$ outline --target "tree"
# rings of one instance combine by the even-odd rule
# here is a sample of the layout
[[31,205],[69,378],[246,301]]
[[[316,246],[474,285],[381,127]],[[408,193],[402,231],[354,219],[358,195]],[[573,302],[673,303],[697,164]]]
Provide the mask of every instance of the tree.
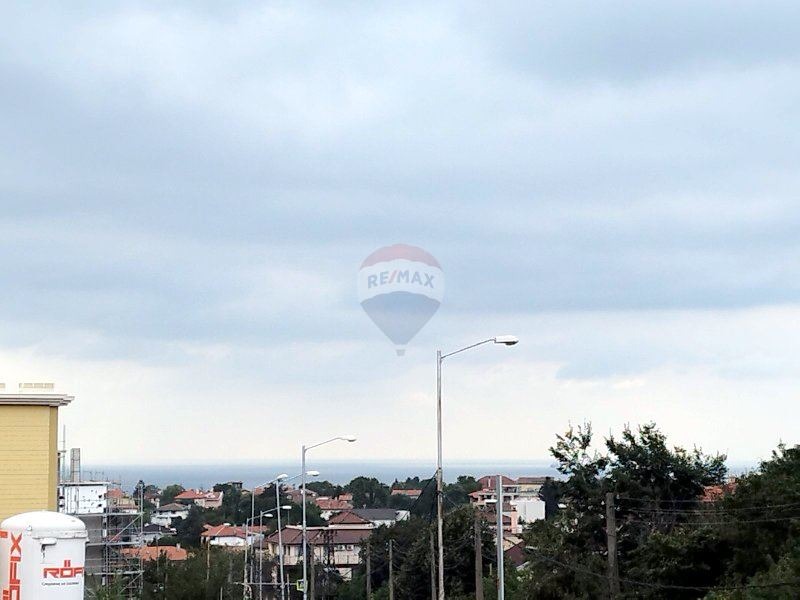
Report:
[[176,562],[167,561],[163,556],[156,561],[146,562],[143,577],[143,600],[214,600],[220,597],[235,599],[242,599],[242,586],[235,582],[237,577],[241,577],[243,566],[243,553],[206,548],[199,552],[190,555],[186,561]]
[[342,486],[333,484],[327,480],[307,482],[307,489],[316,493],[320,496],[333,497],[337,497],[343,490]]
[[353,479],[350,483],[345,486],[345,490],[353,494],[353,505],[357,508],[366,508],[387,507],[390,494],[390,490],[388,486],[382,483],[375,478],[369,478],[361,476]]
[[[556,484],[556,493],[564,507],[550,520],[534,522],[525,534],[526,545],[532,549],[527,575],[523,580],[521,593],[542,598],[579,597],[599,597],[607,594],[607,583],[604,576],[606,544],[605,525],[605,493],[611,491],[620,497],[616,511],[618,523],[625,524],[618,533],[618,559],[620,571],[650,582],[659,582],[662,577],[686,585],[713,584],[720,568],[707,553],[714,543],[707,535],[696,532],[690,537],[668,537],[677,526],[692,519],[690,509],[697,506],[705,486],[722,482],[726,473],[723,455],[704,455],[700,450],[687,451],[679,447],[669,448],[664,435],[651,423],[634,430],[626,428],[619,439],[610,436],[605,442],[605,454],[592,451],[593,436],[590,425],[571,429],[558,439],[551,451],[565,480]],[[685,568],[693,562],[705,566],[694,570]],[[646,595],[653,591],[635,590]],[[670,597],[679,598],[680,594],[673,593]],[[649,543],[649,551],[642,550]]]
[[167,486],[163,489],[161,494],[160,501],[161,505],[165,505],[174,502],[175,497],[184,491],[185,491],[184,487],[179,484],[172,484]]
[[176,530],[176,536],[182,545],[189,547],[198,547],[200,544],[200,536],[204,529],[203,525],[207,522],[204,517],[202,509],[194,505],[192,505],[186,518],[184,519],[179,518],[174,521],[174,526]]

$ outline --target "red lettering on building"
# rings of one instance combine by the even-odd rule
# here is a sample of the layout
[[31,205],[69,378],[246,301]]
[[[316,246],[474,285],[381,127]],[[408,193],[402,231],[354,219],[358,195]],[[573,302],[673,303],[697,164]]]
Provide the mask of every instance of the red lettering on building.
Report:
[[72,566],[70,560],[66,559],[61,567],[47,567],[43,568],[43,577],[47,578],[51,577],[60,579],[73,578],[84,574],[84,568],[81,566]]
[[9,580],[8,587],[2,590],[2,600],[20,600],[21,596],[21,587],[20,580],[18,576],[18,564],[21,560],[22,556],[21,542],[22,534],[15,536],[9,532],[5,531],[0,531],[0,539],[6,539],[10,537],[11,543],[9,562]]

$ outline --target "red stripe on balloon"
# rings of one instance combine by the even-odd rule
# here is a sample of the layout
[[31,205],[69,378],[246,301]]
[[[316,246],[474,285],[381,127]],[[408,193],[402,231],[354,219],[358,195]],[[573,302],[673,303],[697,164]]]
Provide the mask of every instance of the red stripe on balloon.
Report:
[[404,244],[396,244],[378,249],[367,257],[362,263],[361,268],[368,267],[380,262],[384,262],[399,259],[421,262],[441,269],[440,265],[434,257],[421,248]]

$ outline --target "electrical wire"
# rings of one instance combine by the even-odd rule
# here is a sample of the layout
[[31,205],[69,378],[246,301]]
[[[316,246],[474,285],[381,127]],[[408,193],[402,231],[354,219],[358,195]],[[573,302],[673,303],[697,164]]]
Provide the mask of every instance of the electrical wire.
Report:
[[[739,591],[751,589],[755,589],[785,587],[796,587],[800,588],[800,579],[789,581],[760,584],[751,584],[740,586],[692,586],[668,584],[663,584],[634,580],[620,577],[619,581],[625,584],[656,589],[694,591]],[[538,554],[542,560],[567,568],[575,572],[584,574],[607,580],[608,576],[577,565],[572,565],[538,553],[533,549],[527,547],[526,550]]]

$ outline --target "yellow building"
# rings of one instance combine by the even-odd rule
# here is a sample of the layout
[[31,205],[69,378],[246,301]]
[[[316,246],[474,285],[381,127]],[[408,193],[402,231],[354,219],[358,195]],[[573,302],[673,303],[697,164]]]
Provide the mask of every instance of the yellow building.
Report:
[[53,393],[53,384],[20,384],[18,393],[6,393],[5,384],[0,384],[0,521],[11,515],[33,510],[57,510],[58,465],[58,408],[70,403],[73,398],[66,395]]

